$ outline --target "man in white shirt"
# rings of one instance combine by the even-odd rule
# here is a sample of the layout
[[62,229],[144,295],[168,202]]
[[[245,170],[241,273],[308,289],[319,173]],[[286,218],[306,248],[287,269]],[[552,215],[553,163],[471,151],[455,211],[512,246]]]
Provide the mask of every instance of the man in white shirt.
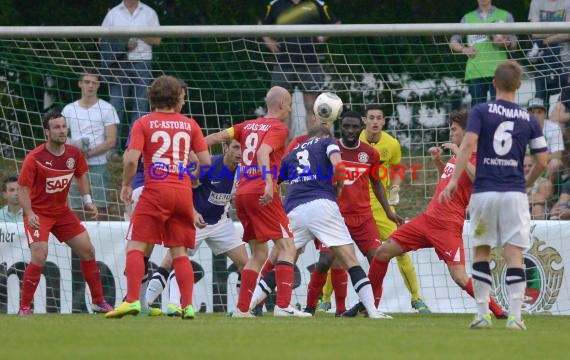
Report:
[[[528,54],[531,62],[535,63],[537,71],[535,78],[535,86],[536,88],[535,97],[542,98],[545,102],[546,107],[549,107],[550,96],[559,93],[562,87],[567,86],[568,78],[568,68],[570,65],[570,34],[566,33],[564,34],[533,34],[532,38],[534,42],[533,50]],[[530,22],[566,22],[570,21],[570,0],[532,0],[530,6],[528,18]]]
[[562,156],[564,149],[564,142],[561,128],[560,128],[559,124],[547,119],[546,120],[547,111],[544,100],[540,98],[534,98],[528,101],[527,108],[528,112],[532,114],[537,120],[543,130],[543,133],[547,143],[548,155],[548,162],[546,178],[554,181],[558,171],[562,168],[563,164],[562,160]]
[[[133,99],[133,108],[130,114],[130,122],[133,122],[150,111],[147,96],[147,88],[152,79],[152,47],[159,45],[162,40],[158,37],[139,38],[131,37],[126,44],[123,54],[114,54],[115,61],[107,62],[112,76],[109,80],[110,102],[116,109],[121,121],[125,110],[125,102],[129,99]],[[124,0],[120,4],[109,10],[103,21],[102,26],[109,27],[156,27],[160,26],[157,14],[152,8],[137,0]],[[117,52],[116,45],[112,51]]]
[[[67,121],[71,137],[70,142],[82,150],[89,166],[88,174],[92,191],[92,198],[101,216],[107,214],[107,199],[106,192],[109,187],[109,175],[107,167],[107,152],[115,147],[117,136],[117,126],[119,119],[116,110],[110,103],[98,98],[97,93],[100,86],[99,78],[95,70],[89,69],[80,75],[78,85],[81,90],[81,98],[76,101],[65,106],[62,113]],[[71,208],[82,213],[77,215],[82,215],[83,203],[76,186],[72,184],[69,197]]]

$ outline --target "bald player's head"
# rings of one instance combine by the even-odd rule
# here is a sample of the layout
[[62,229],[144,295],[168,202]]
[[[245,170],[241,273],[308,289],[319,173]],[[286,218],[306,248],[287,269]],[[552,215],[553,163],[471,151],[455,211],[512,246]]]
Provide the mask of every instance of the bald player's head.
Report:
[[290,93],[284,88],[279,86],[275,86],[270,88],[266,95],[265,101],[267,106],[267,116],[277,118],[283,120],[287,119],[291,111],[291,101],[292,99]]

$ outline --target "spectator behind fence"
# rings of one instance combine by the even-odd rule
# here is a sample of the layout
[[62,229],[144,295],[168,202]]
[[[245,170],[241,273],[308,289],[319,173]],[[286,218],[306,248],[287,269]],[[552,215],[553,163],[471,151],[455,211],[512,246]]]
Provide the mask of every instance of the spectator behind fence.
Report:
[[[108,212],[108,203],[106,194],[110,181],[107,166],[107,152],[115,147],[117,136],[117,126],[119,119],[116,110],[110,103],[98,98],[97,93],[100,83],[97,73],[92,69],[87,69],[79,76],[78,87],[82,90],[80,99],[65,106],[62,113],[67,121],[71,137],[70,142],[81,150],[89,165],[88,174],[94,203],[103,219]],[[70,206],[80,218],[84,218],[83,202],[76,184],[72,183],[70,190]]]
[[566,181],[563,186],[558,202],[552,207],[550,219],[553,220],[570,220],[570,181]]
[[551,115],[551,120],[559,123],[563,131],[563,135],[565,143],[565,149],[563,157],[564,169],[561,179],[564,181],[570,178],[570,84],[563,88],[560,95],[560,100],[555,105]]
[[554,183],[559,172],[562,168],[562,156],[564,149],[564,142],[561,128],[560,128],[559,124],[547,119],[546,120],[547,111],[544,100],[540,98],[534,98],[528,101],[527,108],[528,112],[534,116],[543,129],[543,133],[547,143],[548,153],[548,163],[546,177]]
[[[110,102],[116,109],[120,120],[123,121],[123,114],[126,108],[127,99],[133,99],[133,109],[130,113],[130,121],[131,123],[150,111],[147,96],[147,88],[152,78],[152,47],[160,44],[162,38],[156,37],[137,38],[133,37],[129,39],[103,39],[101,43],[101,54],[103,65],[108,70],[109,80]],[[124,0],[120,4],[109,10],[103,21],[102,26],[117,27],[156,27],[160,26],[157,14],[152,8],[137,0]]]
[[[530,62],[535,64],[535,68],[537,72],[535,76],[535,84],[536,90],[535,97],[542,98],[545,102],[547,108],[549,104],[550,96],[559,93],[562,87],[568,86],[568,71],[570,63],[570,34],[532,34],[534,41],[532,50],[527,54]],[[566,0],[532,0],[531,2],[528,19],[532,22],[561,22],[570,20],[570,1]]]
[[0,209],[0,222],[10,222],[14,223],[19,222],[23,222],[23,211],[19,201],[18,186],[18,178],[15,176],[8,176],[2,183],[2,196],[4,200],[8,204],[1,208]]
[[[536,180],[534,184],[526,189],[527,197],[528,195],[530,215],[533,220],[543,220],[548,219],[548,213],[549,215],[548,207],[552,202],[554,191],[554,186],[550,180],[541,176]],[[525,155],[523,166],[525,178],[529,174],[534,164],[534,158],[529,154]]]
[[[303,93],[307,130],[309,129],[313,114],[313,103],[324,85],[324,72],[319,62],[319,54],[323,53],[324,45],[318,45],[325,42],[326,38],[322,36],[312,37],[306,37],[284,38],[276,39],[269,37],[263,37],[264,42],[271,52],[275,54],[277,58],[272,71],[272,86],[280,86],[292,90],[296,85]],[[261,23],[265,25],[289,25],[312,24],[339,24],[340,22],[335,15],[331,13],[325,1],[307,0],[273,0],[268,3],[265,15]],[[291,129],[291,120],[287,119],[286,126]],[[291,137],[301,135],[290,133]]]
[[[515,49],[517,45],[517,37],[514,35],[468,35],[464,46],[462,35],[453,35],[450,40],[449,48],[454,52],[464,54],[468,57],[465,72],[465,80],[468,86],[468,90],[471,97],[471,105],[486,102],[489,93],[491,100],[494,100],[496,93],[492,81],[497,65],[508,58],[507,51],[510,49]],[[514,22],[512,14],[505,10],[493,6],[491,0],[477,0],[479,5],[477,9],[468,13],[461,18],[461,23],[483,23]]]

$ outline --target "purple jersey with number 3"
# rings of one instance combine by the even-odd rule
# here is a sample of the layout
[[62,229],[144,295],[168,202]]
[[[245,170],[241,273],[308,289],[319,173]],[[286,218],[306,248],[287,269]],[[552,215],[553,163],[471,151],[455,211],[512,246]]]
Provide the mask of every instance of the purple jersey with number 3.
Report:
[[476,176],[473,186],[473,193],[494,191],[501,192],[516,191],[525,193],[525,180],[523,168],[523,162],[526,150],[529,144],[531,154],[547,151],[546,142],[541,128],[537,121],[524,109],[513,103],[503,100],[498,100],[476,105],[469,113],[466,131],[478,134]]
[[284,203],[287,214],[296,207],[302,204],[319,199],[326,199],[336,202],[336,194],[332,182],[333,169],[330,160],[330,156],[335,153],[341,153],[335,138],[311,138],[297,145],[282,161],[282,169],[283,179],[290,181]]

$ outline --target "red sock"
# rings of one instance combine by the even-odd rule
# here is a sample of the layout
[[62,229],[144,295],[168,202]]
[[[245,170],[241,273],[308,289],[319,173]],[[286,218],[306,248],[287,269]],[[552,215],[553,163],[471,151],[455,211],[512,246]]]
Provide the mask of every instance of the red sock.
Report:
[[264,278],[267,273],[274,269],[275,265],[269,260],[267,260],[261,270],[260,275],[261,278]]
[[104,298],[100,273],[99,269],[95,260],[86,261],[80,261],[80,267],[83,277],[88,285],[90,290],[93,303],[98,304],[102,303],[105,299]]
[[276,305],[281,308],[285,308],[289,307],[291,300],[292,293],[294,280],[293,264],[288,262],[283,261],[279,261],[275,267],[276,274],[276,288],[277,292],[276,299]]
[[334,294],[335,295],[336,311],[337,313],[341,313],[346,311],[346,307],[345,302],[347,295],[347,289],[348,275],[345,269],[339,268],[331,268],[331,278]]
[[36,290],[39,283],[43,268],[43,267],[36,265],[32,263],[29,263],[24,272],[22,288],[21,295],[20,308],[31,308],[31,303],[33,299]]
[[327,272],[324,273],[320,272],[315,268],[311,274],[310,281],[308,285],[307,302],[308,307],[316,308],[318,303],[318,299],[326,282],[327,276]]
[[127,280],[127,293],[125,301],[131,303],[139,300],[140,295],[141,283],[143,277],[145,272],[144,259],[144,255],[142,251],[138,250],[131,250],[127,252],[126,262],[126,266],[125,273]]
[[[499,317],[505,314],[507,312],[495,301],[494,297],[490,296],[489,308],[496,317]],[[474,293],[472,283],[472,278],[469,278],[467,283],[464,288],[464,289],[470,296],[474,298]]]
[[258,273],[251,269],[244,269],[241,274],[241,284],[239,292],[237,307],[240,311],[245,312],[249,311],[249,307],[253,293],[257,284]]
[[180,290],[181,298],[182,299],[181,304],[183,309],[192,304],[193,291],[194,283],[194,274],[192,264],[187,256],[180,256],[173,259],[173,265],[175,270],[176,276],[176,280],[178,284]]
[[375,306],[378,307],[382,295],[382,291],[383,281],[387,272],[389,263],[373,258],[368,274],[373,292],[375,301]]

